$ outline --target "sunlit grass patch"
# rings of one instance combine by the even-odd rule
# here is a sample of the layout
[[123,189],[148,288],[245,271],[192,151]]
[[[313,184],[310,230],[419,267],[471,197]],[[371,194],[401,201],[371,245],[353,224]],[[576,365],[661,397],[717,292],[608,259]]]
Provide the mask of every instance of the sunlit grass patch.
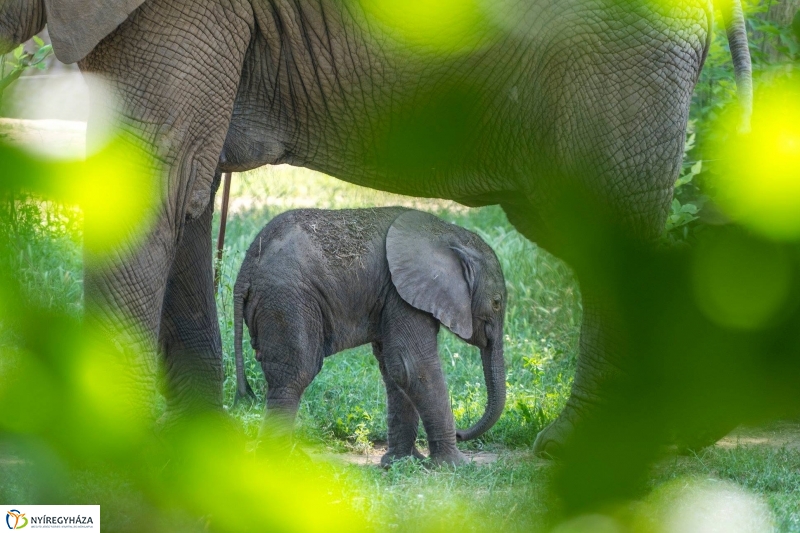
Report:
[[7,273],[15,272],[29,301],[77,316],[82,309],[82,259],[81,255],[82,231],[82,216],[78,208],[39,199],[25,194],[0,204],[0,216],[4,221],[0,226],[0,249],[8,252],[0,255],[0,267]]
[[496,463],[481,466],[469,465],[456,469],[443,469],[431,470],[414,461],[400,461],[385,472],[377,468],[349,467],[345,469],[352,481],[351,492],[354,504],[370,517],[377,530],[418,531],[545,531],[548,525],[546,513],[548,509],[547,485],[551,466],[524,454],[502,454]]
[[714,479],[732,482],[752,493],[761,495],[769,505],[773,513],[775,530],[783,532],[800,532],[800,450],[785,447],[757,446],[749,445],[726,449],[715,447],[708,448],[688,457],[677,457],[664,461],[654,469],[654,475],[650,482],[651,487],[657,487],[666,482],[680,478],[693,477],[697,479]]

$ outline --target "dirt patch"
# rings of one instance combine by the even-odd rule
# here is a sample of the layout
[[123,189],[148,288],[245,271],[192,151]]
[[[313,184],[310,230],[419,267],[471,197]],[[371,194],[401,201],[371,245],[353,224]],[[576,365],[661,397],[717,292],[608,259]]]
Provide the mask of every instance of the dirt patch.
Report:
[[[381,444],[375,446],[366,453],[357,453],[353,452],[347,453],[310,453],[311,456],[319,459],[333,462],[344,463],[362,466],[371,466],[380,467],[380,463],[381,457],[385,454],[387,449],[385,444]],[[463,453],[469,458],[471,462],[477,465],[485,465],[494,463],[498,460],[499,454],[490,452],[480,451],[464,451]],[[427,456],[428,452],[425,448],[420,451]]]
[[20,458],[13,456],[3,456],[5,457],[0,456],[0,468],[4,467],[17,466],[26,464],[26,461]]
[[85,145],[86,123],[57,120],[32,120],[0,118],[0,142],[28,150],[36,154],[51,157],[74,159],[79,159],[85,157]]
[[[793,450],[800,450],[800,420],[795,421],[779,421],[761,426],[740,426],[715,444],[718,448],[728,449],[743,446],[766,447],[778,449],[783,447]],[[328,461],[352,464],[362,466],[373,466],[380,467],[380,460],[386,449],[386,444],[377,444],[368,453],[311,453],[313,457]],[[495,463],[501,455],[506,459],[510,457],[540,466],[551,465],[551,461],[536,456],[529,450],[505,450],[497,452],[487,452],[463,451],[474,464],[485,465]],[[427,450],[421,451],[427,455]]]
[[784,448],[795,450],[800,450],[800,421],[777,421],[767,425],[754,427],[742,426],[737,428],[724,438],[717,442],[716,447],[728,449],[740,446],[761,446],[775,448]]

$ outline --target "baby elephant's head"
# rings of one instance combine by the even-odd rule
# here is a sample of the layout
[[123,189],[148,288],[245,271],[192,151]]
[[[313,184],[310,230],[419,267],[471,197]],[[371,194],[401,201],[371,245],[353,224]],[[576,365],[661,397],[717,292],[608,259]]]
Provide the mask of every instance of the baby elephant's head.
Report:
[[454,333],[466,341],[480,348],[487,388],[488,398],[486,410],[480,421],[473,427],[456,433],[460,441],[475,438],[487,430],[500,418],[505,402],[505,373],[503,349],[503,328],[506,305],[505,282],[500,264],[493,250],[477,235],[455,225],[444,222],[430,214],[408,210],[395,220],[388,231],[386,243],[387,258],[392,280],[401,298],[414,307],[430,313]]

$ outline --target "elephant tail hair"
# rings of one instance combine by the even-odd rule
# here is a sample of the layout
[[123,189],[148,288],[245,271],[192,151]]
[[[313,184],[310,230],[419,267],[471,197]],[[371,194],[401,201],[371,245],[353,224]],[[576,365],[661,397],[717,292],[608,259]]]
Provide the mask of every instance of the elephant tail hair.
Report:
[[749,130],[753,106],[753,94],[752,67],[747,35],[745,19],[740,0],[725,0],[722,11],[734,69],[739,101],[742,109],[742,120],[739,131],[746,134]]
[[247,379],[244,369],[242,344],[243,340],[243,310],[245,300],[249,287],[242,287],[237,281],[234,291],[234,343],[235,359],[237,390],[235,395],[234,404],[238,404],[241,401],[253,402],[257,399]]

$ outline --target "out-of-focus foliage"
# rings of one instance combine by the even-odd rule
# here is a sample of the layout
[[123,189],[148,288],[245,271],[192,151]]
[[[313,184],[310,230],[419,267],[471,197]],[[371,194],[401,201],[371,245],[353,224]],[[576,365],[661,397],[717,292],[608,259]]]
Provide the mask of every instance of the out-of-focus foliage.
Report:
[[[287,458],[286,451],[269,442],[250,452],[243,432],[220,414],[195,415],[158,429],[137,385],[142,367],[130,365],[130,357],[108,333],[132,328],[119,318],[99,329],[95,321],[83,323],[51,306],[25,297],[15,259],[7,256],[16,244],[3,242],[0,253],[0,315],[0,384],[0,453],[28,466],[21,484],[0,483],[0,500],[10,502],[20,496],[8,490],[24,490],[26,503],[65,502],[70,496],[68,486],[80,478],[96,485],[96,502],[111,510],[132,494],[148,503],[126,508],[128,515],[112,517],[108,530],[161,531],[189,530],[206,531],[360,531],[366,527],[362,516],[354,511],[331,474],[301,458]],[[0,184],[0,196],[3,200],[0,223],[4,235],[27,235],[20,226],[44,226],[48,220],[36,220],[35,201],[30,195],[79,203],[86,216],[109,230],[109,236],[99,237],[96,249],[86,237],[87,253],[103,253],[107,246],[119,247],[132,226],[146,225],[149,204],[158,198],[156,189],[142,187],[138,175],[150,175],[148,166],[138,173],[119,164],[107,165],[108,158],[131,154],[113,143],[86,163],[41,163],[17,151],[1,147],[0,159],[11,171]],[[113,210],[98,206],[97,193],[112,201]],[[115,484],[126,487],[124,494],[112,489]],[[196,518],[178,520],[175,515],[188,515]],[[111,190],[114,183],[122,185],[120,192]],[[97,181],[102,169],[104,182]],[[35,237],[28,246],[37,246]]]
[[485,3],[481,0],[409,0],[402,2],[391,0],[358,0],[365,12],[388,34],[400,39],[405,45],[410,45],[429,52],[444,54],[470,51],[481,43],[482,37],[493,34],[490,13]]
[[[762,86],[750,137],[737,139],[723,120],[725,102],[715,98],[732,94],[732,82],[721,83],[716,94],[707,76],[701,82],[695,121],[697,144],[687,143],[687,152],[699,154],[682,172],[667,229],[675,240],[687,239],[699,221],[699,203],[683,193],[704,190],[701,178],[717,157],[713,144],[698,141],[717,133],[719,160],[730,149],[728,171],[710,197],[727,188],[739,193],[741,204],[720,202],[741,225],[703,230],[694,249],[654,250],[626,240],[577,192],[560,206],[576,269],[598,288],[622,347],[615,362],[627,372],[609,380],[613,394],[576,432],[553,476],[536,476],[535,466],[505,470],[529,483],[551,482],[547,489],[558,501],[532,490],[509,504],[508,514],[546,507],[552,511],[545,528],[573,515],[557,531],[686,531],[717,515],[734,527],[753,522],[752,531],[768,531],[772,520],[759,499],[731,485],[684,478],[647,496],[647,468],[662,454],[661,444],[676,437],[690,447],[723,433],[742,420],[798,413],[800,260],[792,210],[796,201],[794,93]],[[64,487],[76,482],[89,484],[92,503],[100,503],[113,519],[108,529],[130,531],[357,531],[369,528],[370,487],[385,488],[379,480],[362,490],[339,484],[338,471],[293,458],[278,446],[268,442],[254,450],[235,421],[213,413],[188,417],[167,427],[156,425],[134,382],[151,377],[138,375],[115,339],[75,319],[73,310],[28,297],[17,269],[0,269],[0,453],[13,457],[25,486],[0,484],[0,499],[67,503],[71,496]],[[162,191],[152,160],[130,139],[120,136],[84,163],[52,163],[0,147],[0,162],[8,173],[0,183],[0,195],[9,200],[0,214],[10,246],[0,246],[0,266],[17,265],[37,256],[35,234],[20,226],[50,225],[37,203],[46,198],[81,206],[86,219],[85,241],[89,257],[105,257],[145,235],[157,215]],[[522,387],[510,387],[509,420],[498,425],[514,443],[526,442],[515,424],[533,433],[558,410],[572,370],[559,351],[575,339],[567,335],[553,342],[515,338],[512,372],[560,392],[534,396]],[[405,524],[407,493],[417,490],[415,511],[462,480],[476,497],[495,489],[492,477],[442,471],[424,480],[445,479],[427,491],[418,465],[405,463],[380,476],[404,484],[389,525]],[[526,286],[511,276],[509,294],[527,304],[508,316],[513,335],[532,333],[522,325],[550,314],[573,320],[577,315],[574,293],[560,295],[571,308],[563,313],[542,288]],[[450,515],[474,517],[473,529],[500,530],[528,527],[504,522],[485,524],[473,506],[444,505],[428,504],[430,522],[412,529],[452,530]],[[376,4],[376,13],[385,12],[398,33],[431,47],[449,48],[453,35],[433,23],[417,32],[393,6]],[[354,435],[354,446],[370,447],[368,435],[375,413],[358,405],[358,396],[342,417],[331,417],[331,431]],[[466,383],[453,406],[463,421],[478,411],[479,387]],[[502,248],[512,239],[501,229],[483,230],[510,266],[518,250]],[[444,364],[463,365],[455,344],[445,341]],[[19,260],[8,256],[28,234],[30,251]],[[395,152],[402,155],[419,141],[400,136]],[[417,17],[441,8],[417,3],[408,10]],[[531,278],[545,275],[528,264],[517,271]],[[712,47],[707,74],[723,53]],[[785,477],[786,492],[796,491],[797,478]],[[102,332],[138,327],[120,321]],[[702,100],[706,81],[715,101]],[[341,396],[319,394],[322,400],[342,402]],[[561,270],[547,279],[571,278]]]
[[134,243],[143,237],[153,222],[156,211],[156,203],[161,194],[157,165],[136,140],[126,135],[119,135],[111,138],[96,152],[84,160],[59,162],[46,160],[0,145],[0,155],[9,178],[0,184],[0,191],[12,192],[22,190],[61,202],[80,205],[87,216],[84,231],[84,242],[88,255],[101,260],[108,254],[135,247]]
[[[795,76],[785,76],[763,85],[757,90],[751,132],[745,136],[716,136],[707,151],[716,159],[714,184],[717,191],[716,200],[729,217],[765,235],[779,239],[794,239],[800,236],[800,73]],[[718,122],[718,129],[730,131],[732,114],[722,114]]]
[[[707,202],[709,195],[714,196],[720,180],[729,182],[732,175],[753,175],[771,171],[767,167],[781,160],[788,164],[785,143],[779,140],[781,123],[784,131],[792,119],[782,114],[772,96],[758,98],[762,91],[783,93],[784,100],[789,102],[787,114],[797,107],[792,102],[797,100],[789,83],[800,65],[800,9],[789,21],[775,21],[770,16],[770,8],[781,2],[769,0],[750,0],[744,2],[756,93],[755,119],[759,121],[755,137],[738,140],[746,145],[742,153],[731,136],[739,119],[735,106],[737,95],[731,57],[723,25],[718,16],[711,46],[695,90],[685,148],[684,167],[675,189],[675,197],[667,221],[667,239],[672,242],[690,242],[706,223],[718,224],[727,221],[732,213],[721,213],[715,204]],[[749,186],[765,193],[764,184],[777,183],[773,180],[757,180],[750,177],[737,181],[741,187]],[[718,168],[719,158],[728,158],[732,155],[733,174]],[[741,190],[747,204],[758,201],[758,191]],[[747,164],[743,166],[742,156],[750,152]],[[763,157],[753,156],[753,149],[763,153]],[[772,110],[758,109],[765,102]],[[785,196],[784,201],[791,202],[791,197]],[[784,156],[774,158],[783,150]],[[778,88],[769,88],[776,83]],[[762,143],[757,149],[755,143]],[[751,192],[757,193],[749,198]]]

